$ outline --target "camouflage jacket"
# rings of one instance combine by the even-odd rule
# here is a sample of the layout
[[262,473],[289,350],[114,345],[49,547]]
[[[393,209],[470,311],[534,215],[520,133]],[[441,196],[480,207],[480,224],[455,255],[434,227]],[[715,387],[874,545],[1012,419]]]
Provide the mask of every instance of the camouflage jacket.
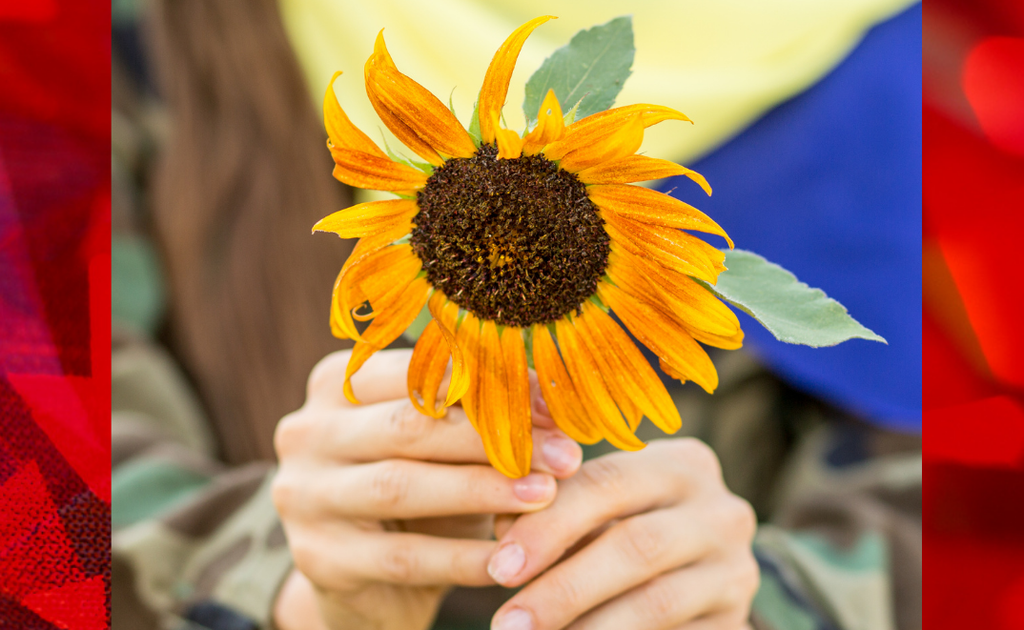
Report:
[[[915,630],[921,628],[921,473],[920,438],[881,433],[786,387],[741,351],[716,355],[723,382],[714,397],[686,386],[673,394],[687,423],[682,432],[705,440],[718,451],[729,488],[751,501],[762,519],[754,550],[762,570],[761,586],[754,602],[751,621],[756,630]],[[271,611],[277,589],[292,567],[287,544],[268,492],[273,464],[259,463],[232,469],[218,462],[210,429],[198,402],[173,362],[159,347],[135,337],[116,344],[112,362],[113,610],[113,630],[175,629],[210,630],[272,628]],[[435,630],[483,630],[509,592],[498,588],[453,590],[442,607]],[[640,437],[657,437],[657,430],[645,424]]]

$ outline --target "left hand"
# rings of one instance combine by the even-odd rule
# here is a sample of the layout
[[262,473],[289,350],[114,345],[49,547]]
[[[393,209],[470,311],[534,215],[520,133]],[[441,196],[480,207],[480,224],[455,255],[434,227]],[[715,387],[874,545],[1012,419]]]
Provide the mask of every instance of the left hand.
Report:
[[500,544],[487,569],[499,584],[515,587],[537,578],[502,606],[494,618],[493,630],[739,630],[747,627],[750,606],[759,584],[759,571],[751,547],[757,520],[749,504],[725,488],[717,458],[708,446],[695,439],[670,439],[653,442],[640,453],[614,453],[585,463],[574,477],[560,481],[557,499],[547,509],[518,517],[505,533],[498,532]]

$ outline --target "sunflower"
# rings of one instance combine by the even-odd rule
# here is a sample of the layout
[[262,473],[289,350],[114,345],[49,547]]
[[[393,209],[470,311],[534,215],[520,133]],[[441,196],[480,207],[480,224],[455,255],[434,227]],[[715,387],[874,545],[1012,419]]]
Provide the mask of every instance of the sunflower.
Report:
[[[613,108],[565,125],[562,109],[552,90],[544,98],[534,127],[522,135],[501,126],[501,114],[518,54],[531,31],[554,16],[543,16],[523,24],[499,47],[484,76],[477,107],[479,137],[470,134],[440,100],[396,68],[380,33],[364,69],[367,96],[382,121],[423,163],[392,159],[345,116],[330,84],[325,94],[324,113],[336,179],[354,187],[395,192],[398,198],[359,204],[323,218],[313,229],[359,239],[334,285],[330,323],[334,335],[356,341],[343,385],[346,398],[358,404],[350,379],[372,354],[393,342],[427,305],[432,318],[415,345],[408,373],[409,396],[419,412],[440,418],[458,400],[481,437],[492,466],[511,478],[529,473],[532,449],[528,354],[532,356],[542,394],[558,427],[580,443],[591,444],[603,438],[620,449],[637,450],[645,445],[634,435],[643,415],[668,434],[679,430],[682,421],[660,378],[609,310],[660,359],[660,367],[674,379],[694,381],[710,393],[718,385],[715,367],[698,342],[722,348],[739,348],[744,337],[735,314],[694,279],[714,284],[723,267],[724,253],[683,230],[718,234],[733,243],[715,222],[688,204],[632,183],[685,174],[711,194],[707,181],[696,172],[665,160],[637,155],[646,128],[667,120],[690,120],[672,108],[643,104]],[[450,360],[453,369],[446,395],[438,394]],[[355,323],[373,320],[361,332]]]

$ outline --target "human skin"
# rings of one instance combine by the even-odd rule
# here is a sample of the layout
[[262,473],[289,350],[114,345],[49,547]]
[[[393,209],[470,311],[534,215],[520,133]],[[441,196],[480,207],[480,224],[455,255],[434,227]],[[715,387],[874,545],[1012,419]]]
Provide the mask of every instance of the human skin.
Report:
[[443,595],[453,586],[528,585],[497,613],[493,627],[508,630],[579,628],[733,630],[744,627],[759,575],[750,548],[755,522],[751,508],[725,488],[714,452],[695,439],[662,440],[637,453],[616,453],[581,464],[581,449],[556,429],[533,382],[534,472],[524,480],[511,480],[489,467],[480,439],[457,405],[440,421],[416,413],[407,399],[405,377],[410,351],[377,352],[352,380],[365,405],[347,403],[341,389],[348,351],[326,357],[310,374],[306,405],[281,421],[274,439],[281,465],[272,490],[296,564],[275,601],[274,618],[280,630],[392,629],[423,630],[430,627]]

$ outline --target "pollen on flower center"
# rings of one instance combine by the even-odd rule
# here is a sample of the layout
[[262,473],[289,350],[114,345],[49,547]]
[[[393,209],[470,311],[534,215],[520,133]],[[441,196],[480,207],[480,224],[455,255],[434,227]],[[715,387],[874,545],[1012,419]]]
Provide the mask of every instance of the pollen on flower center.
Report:
[[514,159],[498,159],[495,146],[484,144],[472,158],[452,158],[436,169],[416,198],[420,209],[413,221],[411,244],[430,282],[457,304],[478,316],[505,325],[523,327],[533,324],[552,322],[575,310],[594,293],[608,263],[609,239],[595,205],[588,197],[585,185],[573,175],[542,156],[526,156]]

